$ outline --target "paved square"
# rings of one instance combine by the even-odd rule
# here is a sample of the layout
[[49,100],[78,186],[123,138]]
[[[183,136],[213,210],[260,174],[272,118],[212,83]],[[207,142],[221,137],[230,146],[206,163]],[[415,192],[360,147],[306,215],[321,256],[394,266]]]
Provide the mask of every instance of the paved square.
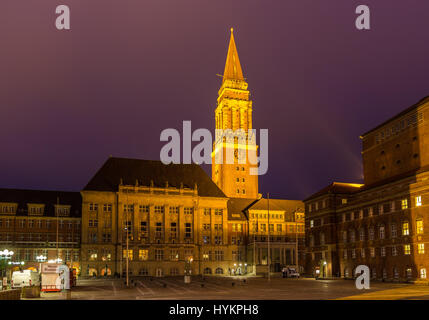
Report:
[[[99,279],[78,280],[78,286],[72,289],[72,300],[124,300],[178,299],[185,300],[208,299],[245,300],[256,299],[285,300],[316,299],[429,299],[429,286],[395,283],[372,282],[370,290],[360,290],[356,289],[354,281],[348,280],[328,280],[272,278],[269,284],[266,278],[253,277],[245,278],[225,278],[209,277],[203,278],[195,276],[190,284],[185,284],[183,277],[147,278],[131,278],[130,287],[126,288],[123,280]],[[57,293],[46,293],[39,299],[63,299],[62,295]]]

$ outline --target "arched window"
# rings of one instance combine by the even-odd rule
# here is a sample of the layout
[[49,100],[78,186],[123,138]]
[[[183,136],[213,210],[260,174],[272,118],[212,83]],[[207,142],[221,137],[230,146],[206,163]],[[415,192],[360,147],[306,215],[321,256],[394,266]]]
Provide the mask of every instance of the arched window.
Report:
[[208,268],[208,267],[204,269],[204,274],[212,274],[212,272],[211,268]]
[[215,270],[216,274],[223,274],[223,269],[219,267]]

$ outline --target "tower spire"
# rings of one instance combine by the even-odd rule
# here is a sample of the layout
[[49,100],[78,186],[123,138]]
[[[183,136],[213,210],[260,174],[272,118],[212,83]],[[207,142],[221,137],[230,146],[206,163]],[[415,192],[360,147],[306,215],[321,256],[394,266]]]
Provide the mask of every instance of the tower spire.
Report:
[[237,50],[233,33],[233,28],[231,28],[231,33],[228,51],[225,66],[223,78],[223,82],[226,79],[240,80],[244,80],[244,78]]

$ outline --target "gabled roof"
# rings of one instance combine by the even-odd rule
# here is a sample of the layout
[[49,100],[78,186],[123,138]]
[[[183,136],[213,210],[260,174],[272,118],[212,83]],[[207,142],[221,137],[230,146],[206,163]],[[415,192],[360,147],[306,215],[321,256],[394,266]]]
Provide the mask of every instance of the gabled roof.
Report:
[[137,181],[140,186],[150,186],[152,180],[154,187],[165,187],[167,182],[170,187],[180,188],[181,184],[186,188],[192,189],[197,185],[199,195],[211,197],[226,197],[225,195],[210,178],[200,166],[195,164],[174,164],[164,165],[161,161],[121,158],[112,157],[107,160],[85,187],[83,191],[105,191],[116,192],[121,181],[126,185],[135,185]]
[[223,77],[223,83],[225,79],[241,80],[244,80],[244,78],[236,46],[233,33],[233,28],[231,28],[231,35],[229,45],[226,62]]
[[258,201],[257,199],[237,198],[230,198],[228,201],[227,205],[228,209],[228,219],[231,220],[243,220],[247,219],[247,218],[244,212],[249,207],[253,204]]
[[267,210],[268,208],[268,203],[269,205],[269,209],[271,210],[286,211],[294,211],[292,212],[299,211],[304,212],[304,204],[302,201],[298,200],[273,199],[268,199],[265,198],[261,199],[249,208],[249,210]]
[[325,194],[351,194],[356,192],[360,190],[363,186],[363,184],[349,183],[334,182],[312,195],[305,199],[304,201],[307,201]]
[[61,205],[70,205],[70,217],[81,217],[81,212],[82,200],[80,192],[53,191],[37,190],[11,189],[2,188],[0,191],[0,202],[18,203],[18,206],[16,215],[27,215],[28,211],[28,204],[44,204],[45,208],[43,216],[55,216],[55,206],[57,202]]

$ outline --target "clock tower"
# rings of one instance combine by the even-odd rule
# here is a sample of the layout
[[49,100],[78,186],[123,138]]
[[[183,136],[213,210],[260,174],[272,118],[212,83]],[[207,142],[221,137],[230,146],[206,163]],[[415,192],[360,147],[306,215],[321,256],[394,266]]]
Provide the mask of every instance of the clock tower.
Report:
[[[258,168],[249,162],[249,150],[253,150],[256,155],[257,149],[256,144],[247,144],[247,134],[249,129],[252,129],[252,103],[247,83],[245,80],[239,59],[235,42],[232,27],[229,45],[221,87],[218,92],[217,105],[215,112],[215,129],[230,130],[235,131],[241,129],[246,135],[246,140],[237,139],[229,140],[224,137],[217,137],[213,147],[212,160],[212,179],[217,185],[228,197],[251,198],[258,198],[258,175],[251,175],[250,168]],[[221,152],[223,163],[216,163],[216,155]],[[233,161],[226,161],[227,154],[234,154]]]

